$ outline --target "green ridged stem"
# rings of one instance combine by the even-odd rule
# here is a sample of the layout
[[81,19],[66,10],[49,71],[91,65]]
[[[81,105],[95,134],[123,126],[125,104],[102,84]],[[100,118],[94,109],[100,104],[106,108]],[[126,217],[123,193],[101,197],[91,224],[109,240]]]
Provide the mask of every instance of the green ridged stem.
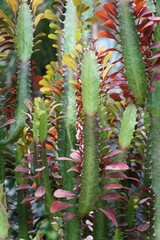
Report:
[[[22,202],[25,196],[25,190],[18,190],[17,193],[17,204],[18,222],[18,239],[23,238],[27,240],[29,239],[28,228],[28,222],[27,224],[28,218],[28,214],[27,210],[26,205],[22,204]],[[17,144],[16,147],[16,153],[15,157],[16,161],[16,165],[22,165],[23,153],[23,148],[21,145]],[[22,179],[21,172],[15,172],[15,178],[17,185],[23,184],[28,182],[27,181],[27,180],[23,178]]]
[[145,65],[143,61],[143,57],[141,52],[140,49],[140,45],[138,37],[135,23],[131,9],[131,5],[130,1],[126,0],[118,0],[116,6],[117,4],[117,8],[119,23],[120,33],[120,38],[122,49],[122,54],[124,58],[125,74],[127,78],[128,82],[128,84],[136,100],[137,105],[141,105],[142,107],[145,103],[145,100],[147,92],[147,87],[146,78],[147,80],[145,69]]
[[[109,230],[108,219],[101,211],[97,211],[93,214],[95,214],[93,222],[93,239],[100,240],[109,239]],[[106,206],[106,202],[104,201],[100,201],[95,205],[99,208],[100,208],[104,209]]]
[[[74,88],[72,83],[69,83],[69,80],[74,78],[74,72],[70,69],[66,68],[64,75],[64,84],[63,101],[63,105],[62,110],[64,117],[60,122],[60,127],[58,139],[58,146],[59,148],[58,153],[59,157],[69,157],[71,153],[71,149],[76,149],[76,128],[75,128],[77,116],[76,109],[76,97]],[[66,3],[66,8],[64,26],[63,32],[64,32],[63,54],[69,54],[72,50],[76,49],[76,42],[75,35],[78,28],[78,20],[76,14],[76,9],[74,4],[72,0],[68,0]],[[66,161],[60,163],[60,171],[62,178],[62,185],[65,190],[73,191],[74,185],[76,184],[75,175],[73,172],[67,172],[67,170],[73,166],[73,163]],[[80,226],[80,222],[79,218],[75,217],[74,218],[64,223],[64,240],[81,240]],[[73,208],[67,209],[66,212],[69,211],[75,214],[78,212],[74,206]],[[73,199],[67,201],[75,205],[77,200]]]
[[22,61],[26,61],[30,59],[32,53],[33,41],[33,17],[31,12],[30,7],[27,3],[23,2],[20,6],[19,9],[17,22],[16,31],[16,45],[19,59]]
[[[76,98],[74,89],[72,84],[67,81],[73,78],[73,72],[70,68],[65,70],[64,79],[63,108],[64,119],[62,120],[61,121],[61,129],[59,135],[59,156],[62,157],[62,156],[69,157],[71,152],[71,149],[75,149],[76,139],[76,131],[75,127],[76,119]],[[66,9],[64,27],[64,42],[63,47],[64,45],[63,52],[65,54],[70,53],[71,50],[75,49],[76,45],[75,34],[77,30],[77,23],[76,10],[72,0],[69,0],[66,4]],[[62,162],[64,163],[60,163],[60,169],[63,181],[63,187],[67,190],[68,190],[72,191],[75,183],[74,177],[73,173],[67,173],[67,171],[73,164],[69,162]],[[72,33],[71,31],[72,28]]]
[[50,207],[54,199],[53,200],[53,195],[51,185],[51,181],[50,181],[48,165],[47,158],[47,154],[45,144],[45,142],[44,142],[42,143],[41,144],[41,157],[43,164],[44,167],[45,165],[45,169],[42,171],[43,183],[44,186],[46,191],[45,196],[45,208],[46,214],[50,214]]
[[99,193],[99,169],[98,146],[98,141],[99,139],[97,115],[99,103],[99,90],[100,80],[97,60],[94,51],[89,50],[84,53],[84,57],[82,63],[82,72],[81,76],[82,86],[82,98],[84,114],[85,114],[84,119],[83,136],[84,134],[84,155],[83,159],[82,172],[80,192],[78,207],[80,215],[83,216],[94,210],[96,201],[97,201]]
[[[151,225],[148,231],[150,235],[150,237],[154,240],[158,240],[160,235],[160,190],[159,186],[160,180],[159,182],[160,170],[160,150],[158,146],[158,144],[160,140],[160,90],[160,80],[159,80],[152,85],[156,88],[149,94],[148,99],[148,108],[150,115],[151,120],[150,121],[150,135],[148,141],[148,147],[149,151],[148,152],[147,157],[150,161],[151,169],[151,191],[150,195],[152,195],[153,201],[151,202],[151,206],[149,210],[151,209],[152,214],[149,216],[153,218],[149,220],[151,221],[150,225]],[[154,43],[156,43],[160,41],[160,26],[158,23],[155,29],[153,39],[154,37]],[[160,1],[158,0],[156,2],[156,16],[159,17],[160,15]],[[157,49],[153,49],[153,54],[157,52],[159,52],[159,48],[155,48]],[[159,66],[156,70],[156,72],[160,72],[160,70]],[[153,216],[154,213],[154,218]]]
[[150,153],[151,165],[151,186],[153,191],[154,197],[154,222],[151,228],[153,228],[155,232],[155,234],[151,236],[153,240],[158,240],[160,235],[160,207],[159,209],[160,203],[160,187],[159,183],[160,169],[160,160],[159,162],[160,156],[160,149],[157,144],[158,143],[160,142],[160,93],[159,95],[160,89],[160,81],[154,82],[155,90],[150,94],[148,102],[148,107],[151,117],[150,135],[151,137]]
[[18,77],[17,96],[17,100],[16,98],[17,105],[14,118],[15,122],[11,124],[10,130],[7,138],[0,141],[0,145],[5,145],[15,141],[19,138],[25,125],[27,117],[26,112],[27,112],[27,108],[25,105],[24,101],[30,98],[30,64],[29,60],[31,56],[32,52],[33,42],[33,24],[32,15],[30,10],[30,6],[27,3],[23,2],[20,6],[17,20],[16,33],[16,44],[18,55],[19,60],[18,65]]
[[[80,1],[84,4],[86,4],[87,7],[88,5],[89,9],[85,12],[84,12],[82,16],[82,20],[85,20],[93,17],[94,15],[94,0],[84,0]],[[82,30],[82,34],[83,40],[87,42],[88,44],[89,42],[89,40],[91,36],[92,25],[94,25],[90,22],[85,22]],[[88,28],[89,26],[89,29],[86,29],[84,28]]]
[[119,228],[116,228],[115,233],[113,239],[114,240],[123,240],[123,238],[121,232]]

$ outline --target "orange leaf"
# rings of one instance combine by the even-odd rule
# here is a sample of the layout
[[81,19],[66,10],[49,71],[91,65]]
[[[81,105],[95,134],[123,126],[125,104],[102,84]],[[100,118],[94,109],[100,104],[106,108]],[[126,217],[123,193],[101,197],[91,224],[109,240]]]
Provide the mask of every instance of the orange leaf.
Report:
[[109,18],[107,12],[104,10],[98,10],[96,13],[96,15],[99,19],[107,21]]

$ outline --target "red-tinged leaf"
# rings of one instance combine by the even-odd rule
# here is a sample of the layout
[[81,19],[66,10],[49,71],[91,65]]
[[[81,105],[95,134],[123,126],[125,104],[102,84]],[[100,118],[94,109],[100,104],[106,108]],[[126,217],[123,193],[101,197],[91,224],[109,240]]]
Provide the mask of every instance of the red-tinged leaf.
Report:
[[35,195],[34,193],[35,197],[40,198],[45,195],[46,190],[45,190],[44,186],[40,186],[40,188],[39,186],[35,193]]
[[116,101],[120,102],[122,99],[120,94],[116,93],[112,93],[108,96],[111,96],[109,97]]
[[4,115],[0,115],[0,119],[1,121],[4,117]]
[[1,125],[0,124],[0,128],[2,128],[15,122],[17,120],[13,119],[10,119],[8,120],[4,123]]
[[160,66],[160,60],[159,58],[156,62],[150,69],[151,73],[153,71]]
[[119,183],[110,183],[106,184],[103,188],[103,189],[110,190],[115,189],[119,189],[123,188],[123,185]]
[[152,82],[155,82],[159,80],[160,78],[160,73],[159,72],[155,72],[152,78]]
[[105,157],[112,157],[116,155],[121,153],[121,150],[115,149],[116,150],[112,150],[105,155]]
[[71,167],[71,168],[67,170],[67,172],[71,172],[72,171],[80,173],[80,168],[76,166],[75,166]]
[[71,199],[75,197],[75,194],[69,191],[61,189],[59,189],[54,192],[54,196],[57,198],[62,198]]
[[128,177],[122,172],[114,172],[109,174],[104,178],[116,178],[125,179]]
[[66,221],[67,221],[74,218],[75,216],[76,215],[70,212],[67,213],[63,215],[63,220]]
[[29,195],[25,197],[21,203],[24,204],[30,204],[31,202],[36,200],[37,198]]
[[26,167],[21,165],[17,165],[15,169],[15,171],[20,172],[28,172],[30,169]]
[[110,20],[105,21],[102,25],[103,26],[108,27],[112,29],[116,30],[115,22],[114,21],[110,19]]
[[76,164],[76,160],[70,158],[64,157],[59,157],[58,160],[63,161],[68,161],[75,162]]
[[111,173],[104,177],[106,178],[110,178],[108,179],[113,178],[127,179],[132,180],[139,182],[140,182],[140,180],[136,178],[131,177],[127,177],[123,172],[115,172]]
[[149,93],[153,93],[151,92],[155,91],[156,87],[155,86],[151,86],[148,91]]
[[157,42],[153,44],[149,47],[151,48],[149,49],[160,48],[160,42]]
[[97,17],[102,20],[103,20],[107,21],[108,19],[108,15],[106,11],[104,10],[99,10],[95,13],[96,17]]
[[158,52],[154,54],[151,56],[151,59],[159,58],[160,56],[160,52]]
[[36,168],[35,170],[36,172],[40,172],[44,170],[46,167],[44,166],[40,168]]
[[152,11],[150,10],[146,7],[145,7],[143,8],[139,11],[139,12],[137,16],[139,18],[141,18],[145,16],[145,17],[150,16],[152,16]]
[[74,150],[70,155],[71,158],[75,160],[77,160],[75,161],[81,163],[82,162],[82,158],[79,152],[79,151]]
[[149,222],[145,222],[143,223],[137,227],[137,230],[141,232],[143,232],[147,230],[149,228],[150,224]]
[[143,204],[147,202],[150,202],[152,199],[149,197],[142,199],[139,201],[139,204]]
[[98,209],[102,212],[114,223],[115,227],[118,227],[118,223],[116,218],[112,210],[106,210],[99,208]]
[[107,13],[108,12],[112,14],[110,15],[116,16],[115,3],[113,2],[109,2],[105,4],[103,5],[105,6],[103,6]]
[[129,168],[125,163],[121,162],[114,162],[108,165],[103,169],[107,170],[128,170]]
[[33,187],[28,184],[20,184],[17,189],[17,190],[21,190],[32,189],[32,188]]
[[100,199],[105,200],[116,200],[121,199],[127,202],[128,202],[128,199],[123,196],[119,195],[121,194],[115,193],[110,193],[108,194],[107,194],[101,197],[103,198]]
[[160,17],[148,17],[149,20],[154,22],[158,22],[156,23],[160,22]]
[[53,213],[61,211],[69,207],[73,206],[73,204],[68,203],[59,201],[55,201],[51,204],[50,211],[52,213]]
[[151,21],[149,22],[147,22],[143,27],[141,30],[141,31],[148,27],[152,26],[153,24],[153,22]]
[[98,34],[99,37],[103,37],[110,38],[118,42],[117,38],[115,37],[116,36],[111,33],[107,31],[100,31]]
[[136,13],[137,14],[143,7],[146,1],[141,1],[137,2],[137,3],[134,8],[134,10]]

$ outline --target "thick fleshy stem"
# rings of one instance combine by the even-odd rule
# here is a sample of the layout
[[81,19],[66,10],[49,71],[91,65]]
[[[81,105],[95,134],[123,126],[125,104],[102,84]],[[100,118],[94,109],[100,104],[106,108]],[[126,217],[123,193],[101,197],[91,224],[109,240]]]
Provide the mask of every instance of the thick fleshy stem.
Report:
[[[23,204],[22,203],[23,200],[25,196],[25,190],[18,190],[17,193],[17,203],[18,221],[18,238],[23,238],[27,240],[29,239],[28,228],[28,223],[27,225],[28,218],[28,214],[26,206]],[[15,159],[16,157],[16,165],[20,165],[22,164],[23,152],[23,148],[21,145],[17,144],[16,149],[16,154]],[[27,182],[26,181],[24,178],[23,179],[20,172],[15,172],[15,178],[17,185],[23,184]]]

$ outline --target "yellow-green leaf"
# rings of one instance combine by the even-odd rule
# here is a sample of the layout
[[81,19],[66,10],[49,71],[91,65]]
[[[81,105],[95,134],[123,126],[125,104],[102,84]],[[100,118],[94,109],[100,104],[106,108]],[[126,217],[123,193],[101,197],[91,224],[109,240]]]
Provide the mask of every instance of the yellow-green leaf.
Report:
[[59,19],[51,10],[47,9],[46,11],[45,9],[44,16],[44,17],[51,20],[58,21]]
[[16,0],[6,0],[7,4],[9,5],[12,10],[13,13],[15,17],[15,19],[17,14],[18,8],[18,1]]
[[72,0],[73,4],[76,6],[81,3],[81,0]]
[[78,71],[77,64],[75,60],[74,60],[70,54],[65,54],[63,57],[63,64],[64,64],[76,72]]
[[32,8],[34,15],[38,7],[43,1],[44,0],[32,0]]
[[115,64],[111,64],[107,66],[103,72],[103,80],[105,78],[109,71],[114,65]]
[[8,16],[0,9],[0,18],[2,18],[14,31],[15,25],[14,24]]
[[42,13],[41,13],[37,15],[35,19],[35,27],[37,27],[37,26],[40,21],[40,20],[44,18],[44,14]]
[[57,35],[53,34],[49,34],[48,37],[49,39],[58,40],[58,39]]
[[0,42],[6,41],[5,40],[5,38],[1,37],[0,38]]
[[104,68],[106,64],[112,56],[114,54],[110,51],[109,51],[103,60],[103,66],[102,64],[103,68]]

